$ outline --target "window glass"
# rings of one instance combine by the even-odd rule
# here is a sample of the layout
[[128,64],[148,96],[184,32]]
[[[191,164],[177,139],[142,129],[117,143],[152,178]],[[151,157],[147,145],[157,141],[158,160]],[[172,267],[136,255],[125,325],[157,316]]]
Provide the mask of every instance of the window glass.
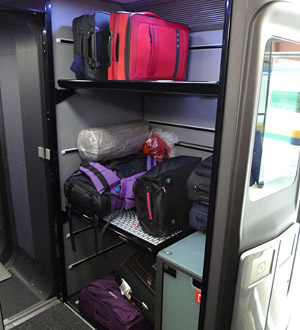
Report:
[[290,186],[293,182],[296,176],[299,159],[300,139],[300,44],[276,39],[268,40],[265,51],[262,75],[260,97],[257,118],[250,184],[250,200],[254,201],[263,197]]

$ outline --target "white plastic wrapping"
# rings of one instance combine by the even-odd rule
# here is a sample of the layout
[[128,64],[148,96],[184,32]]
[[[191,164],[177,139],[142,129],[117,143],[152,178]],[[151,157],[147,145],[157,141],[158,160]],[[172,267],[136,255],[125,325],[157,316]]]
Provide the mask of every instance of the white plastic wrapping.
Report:
[[136,120],[120,124],[110,125],[101,127],[84,129],[79,132],[77,139],[77,146],[81,160],[89,161],[97,161],[105,159],[121,157],[141,150],[149,134],[149,123],[146,121],[140,120]]

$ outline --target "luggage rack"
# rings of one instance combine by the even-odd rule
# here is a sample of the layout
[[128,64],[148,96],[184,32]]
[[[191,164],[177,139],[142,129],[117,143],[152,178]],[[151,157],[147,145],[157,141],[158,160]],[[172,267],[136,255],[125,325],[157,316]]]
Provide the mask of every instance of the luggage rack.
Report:
[[106,228],[120,236],[126,242],[132,243],[136,245],[140,248],[155,253],[169,245],[192,233],[194,230],[189,227],[175,232],[168,236],[160,238],[149,235],[143,231],[141,227],[138,223],[136,211],[134,210],[117,210],[102,219],[95,217],[89,217],[80,213],[69,207],[68,212],[81,216],[93,224],[76,231],[73,231],[72,218],[71,214],[68,215],[68,218],[70,233],[65,236],[71,240],[73,250],[75,250],[75,243],[74,236],[90,229],[94,229],[95,237],[95,253],[68,266],[69,270],[80,264],[104,253],[109,251],[114,248],[124,244],[124,241],[104,250],[98,251],[98,242],[99,234],[96,232],[99,225],[103,228],[100,237],[103,235]]
[[67,90],[84,89],[92,89],[116,91],[124,91],[157,93],[186,94],[191,94],[215,96],[218,95],[219,87],[219,83],[215,81],[200,82],[178,81],[165,80],[149,81],[123,81],[119,80],[96,81],[88,80],[64,79],[60,79],[58,82],[59,87],[66,88]]

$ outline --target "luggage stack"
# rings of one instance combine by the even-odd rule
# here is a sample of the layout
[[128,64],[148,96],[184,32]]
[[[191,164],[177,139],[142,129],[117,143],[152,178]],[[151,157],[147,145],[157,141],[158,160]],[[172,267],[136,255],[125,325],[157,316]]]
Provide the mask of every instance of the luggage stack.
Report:
[[137,12],[133,13],[127,12],[108,13],[99,11],[95,13],[78,17],[73,20],[74,56],[74,61],[70,69],[75,73],[77,79],[106,80],[185,80],[187,65],[189,45],[189,28],[184,25],[166,21],[156,14],[147,12]]
[[[129,210],[137,207],[137,219],[143,231],[148,235],[159,238],[167,237],[178,231],[188,227],[188,216],[192,203],[188,196],[186,183],[195,166],[201,162],[201,157],[181,156],[164,159],[159,164],[154,156],[139,152],[147,138],[148,124],[143,121],[137,121],[84,130],[78,133],[78,149],[82,162],[77,171],[66,180],[64,186],[64,192],[68,202],[67,209],[76,211],[97,221],[104,218],[112,212],[118,210]],[[138,144],[131,141],[135,134]],[[117,136],[121,132],[122,140]],[[107,159],[108,155],[116,157]],[[69,221],[71,221],[71,215],[69,211]]]
[[121,208],[130,209],[135,207],[135,201],[132,189],[135,180],[156,165],[156,159],[149,155],[143,154],[135,154],[124,157],[110,160],[103,162],[86,162],[82,163],[78,170],[65,181],[64,188],[64,193],[68,200],[69,207],[71,207],[77,211],[90,217],[96,215],[101,218],[113,211]]
[[[186,77],[189,51],[199,47],[194,43],[203,36],[194,27],[193,42],[189,50],[190,31],[188,26],[165,20],[153,12],[99,12],[76,17],[73,22],[74,48],[74,61],[71,68],[79,80],[90,80],[86,83],[77,81],[73,84],[106,90],[115,95],[101,95],[101,109],[88,98],[97,92],[82,92],[82,97],[92,108],[80,118],[77,127],[81,129],[77,138],[77,148],[82,164],[76,164],[76,155],[65,163],[75,171],[65,182],[64,189],[68,204],[67,214],[73,222],[64,244],[72,262],[68,267],[68,271],[83,263],[87,266],[78,268],[78,273],[66,273],[74,282],[74,287],[67,288],[72,295],[72,303],[77,304],[77,294],[82,287],[79,300],[79,310],[83,317],[98,329],[153,329],[157,308],[154,299],[162,294],[160,283],[156,285],[156,256],[159,251],[192,233],[191,227],[202,230],[206,227],[209,198],[209,183],[205,195],[201,189],[190,193],[188,179],[194,187],[199,175],[194,170],[205,163],[200,157],[178,156],[168,159],[165,146],[159,151],[159,159],[141,152],[151,152],[142,148],[150,130],[173,127],[183,140],[174,142],[180,154],[196,155],[211,149],[192,144],[194,136],[189,129],[193,129],[198,116],[183,122],[187,98],[181,96],[184,103],[178,102],[172,115],[167,114],[174,104],[168,95],[144,97],[124,98],[125,105],[119,95],[125,87],[131,92],[129,85],[143,87],[136,89],[141,92],[154,91],[143,86],[158,86],[163,89],[166,84],[148,83],[144,81],[169,81],[185,81]],[[114,124],[118,116],[122,118],[140,117],[151,118],[152,129],[148,122],[124,123]],[[113,122],[109,127],[98,127],[86,128],[87,123],[97,122]],[[173,16],[159,8],[163,15],[189,22],[186,18]],[[129,256],[136,249],[144,249]],[[120,267],[116,265],[125,258]],[[194,137],[203,137],[201,132]],[[185,86],[174,82],[174,86]],[[118,93],[110,91],[112,86]],[[76,251],[74,243],[78,237]],[[115,105],[114,97],[119,98]],[[160,272],[157,279],[161,281]],[[139,236],[138,231],[145,236]]]
[[[143,231],[154,237],[165,237],[177,231],[188,227],[188,217],[192,202],[188,198],[188,193],[186,183],[188,178],[196,166],[201,162],[201,157],[179,156],[164,160],[158,164],[152,155],[140,153],[133,153],[120,158],[104,159],[98,162],[83,161],[78,170],[65,181],[65,194],[68,200],[69,208],[89,217],[95,221],[95,235],[98,224],[95,217],[102,218],[107,214],[116,209],[130,209],[137,206],[138,221]],[[114,274],[106,276],[90,283],[81,290],[79,301],[79,309],[82,315],[93,325],[98,329],[122,329],[126,330],[153,329],[155,317],[155,290],[156,268],[156,254],[143,251],[138,251],[124,261]]]
[[81,290],[79,298],[79,309],[82,315],[93,325],[98,329],[119,330],[148,330],[153,329],[154,321],[155,288],[156,268],[156,258],[153,254],[143,251],[138,251],[123,261],[115,274],[110,274],[88,284]]

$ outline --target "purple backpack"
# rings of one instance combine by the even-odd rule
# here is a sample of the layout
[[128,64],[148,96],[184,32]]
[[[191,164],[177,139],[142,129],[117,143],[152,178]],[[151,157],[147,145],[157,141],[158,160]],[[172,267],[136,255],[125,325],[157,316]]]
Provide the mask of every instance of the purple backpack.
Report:
[[[130,209],[135,207],[135,202],[133,190],[133,185],[136,179],[146,173],[145,171],[141,172],[125,178],[120,178],[117,174],[115,170],[112,170],[105,166],[97,162],[87,162],[89,163],[80,166],[79,168],[80,172],[77,172],[75,175],[81,172],[88,176],[90,180],[100,195],[105,194],[103,193],[109,194],[110,198],[111,210],[112,211],[122,208],[126,209]],[[147,156],[147,162],[146,171],[150,170],[153,166],[157,165],[156,159],[148,154]]]
[[79,299],[79,309],[83,316],[93,325],[97,328],[103,329],[103,326],[110,330],[150,330],[151,326],[134,304],[121,294],[118,283],[116,281],[114,275],[109,275],[90,283],[82,289]]

